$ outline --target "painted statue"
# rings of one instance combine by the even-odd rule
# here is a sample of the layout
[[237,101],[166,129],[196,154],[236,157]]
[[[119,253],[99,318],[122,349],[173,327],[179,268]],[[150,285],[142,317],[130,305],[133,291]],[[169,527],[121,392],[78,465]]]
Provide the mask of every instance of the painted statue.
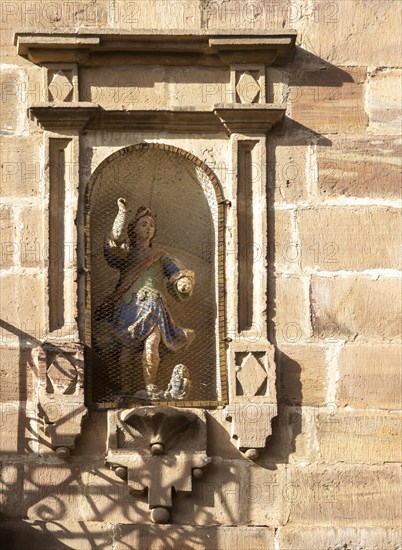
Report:
[[174,367],[172,373],[171,378],[166,391],[165,390],[164,397],[168,400],[182,400],[189,397],[191,384],[190,382],[188,368],[183,364],[179,364]]
[[164,294],[166,289],[178,301],[186,300],[191,296],[195,279],[194,273],[182,267],[178,261],[162,249],[153,247],[152,242],[156,229],[154,217],[148,208],[140,206],[133,219],[129,221],[130,212],[123,197],[117,201],[119,211],[114,221],[112,229],[104,243],[104,256],[108,264],[120,272],[120,277],[114,292],[105,300],[100,308],[109,319],[114,335],[122,345],[119,363],[122,371],[123,393],[131,393],[130,371],[136,367],[133,363],[133,352],[143,346],[142,365],[146,394],[150,400],[159,400],[164,394],[155,386],[160,361],[159,346],[163,344],[168,350],[176,351],[184,348],[190,344],[194,337],[194,331],[178,326],[173,320]]

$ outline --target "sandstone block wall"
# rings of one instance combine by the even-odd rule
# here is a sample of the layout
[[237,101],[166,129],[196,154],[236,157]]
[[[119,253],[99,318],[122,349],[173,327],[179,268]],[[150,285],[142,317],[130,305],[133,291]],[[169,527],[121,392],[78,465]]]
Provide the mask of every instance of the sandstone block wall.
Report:
[[[393,0],[166,0],[22,1],[4,1],[1,6],[1,208],[1,340],[0,392],[1,532],[10,548],[172,548],[309,550],[337,548],[377,550],[401,548],[401,375],[400,188],[401,72],[400,49],[401,4]],[[40,68],[18,56],[13,41],[13,31],[137,30],[170,32],[174,29],[207,32],[285,29],[299,32],[295,59],[280,73],[288,86],[286,120],[268,136],[268,171],[269,309],[267,313],[271,343],[276,344],[278,413],[267,447],[255,464],[244,459],[230,441],[230,427],[219,410],[210,412],[208,454],[214,458],[205,478],[196,482],[193,494],[176,496],[172,526],[151,526],[145,499],[130,497],[125,486],[104,465],[106,430],[105,413],[91,412],[72,458],[64,462],[49,449],[37,411],[38,374],[31,352],[46,336],[47,283],[44,270],[49,254],[45,225],[47,197],[43,182],[45,159],[41,129],[25,115],[28,104],[43,101]],[[203,109],[205,98],[224,103],[228,85],[223,76],[211,84],[207,70],[201,83],[188,69],[189,89],[185,89],[183,73],[179,84],[171,83],[168,69],[162,69],[158,89],[142,90],[150,83],[138,77],[133,101],[178,104],[190,93]],[[115,71],[107,84],[94,78],[84,86],[89,98],[103,97],[107,104],[110,87],[118,85]],[[216,169],[212,147],[198,156],[224,178],[225,164]],[[94,139],[102,143],[101,131]]]

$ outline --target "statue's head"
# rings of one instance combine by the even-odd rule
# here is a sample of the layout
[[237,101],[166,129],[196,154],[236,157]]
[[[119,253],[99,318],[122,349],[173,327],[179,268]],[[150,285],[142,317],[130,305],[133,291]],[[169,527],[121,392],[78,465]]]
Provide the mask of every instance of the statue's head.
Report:
[[135,217],[128,225],[128,234],[130,243],[134,243],[138,241],[142,241],[147,239],[151,241],[155,234],[156,228],[155,219],[151,212],[149,208],[142,206],[137,210]]
[[187,377],[189,376],[188,369],[184,364],[179,364],[175,366],[173,370],[172,375],[175,376],[179,375],[183,377]]

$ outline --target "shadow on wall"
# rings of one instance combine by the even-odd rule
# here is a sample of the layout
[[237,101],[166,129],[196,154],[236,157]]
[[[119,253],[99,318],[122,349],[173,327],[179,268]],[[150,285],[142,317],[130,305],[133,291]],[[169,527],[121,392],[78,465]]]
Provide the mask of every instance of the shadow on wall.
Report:
[[[60,459],[52,452],[48,441],[31,419],[36,417],[36,411],[28,411],[27,371],[36,368],[32,358],[32,348],[42,344],[36,338],[4,321],[0,321],[0,329],[17,336],[20,343],[19,372],[20,387],[19,392],[20,403],[5,404],[1,411],[2,436],[1,467],[1,481],[2,491],[0,521],[0,547],[9,550],[59,550],[70,547],[108,549],[116,542],[121,544],[123,548],[162,548],[166,550],[174,550],[178,544],[177,532],[161,533],[159,526],[150,524],[150,512],[146,494],[140,497],[131,495],[125,482],[115,476],[114,472],[105,466],[103,456],[106,437],[105,413],[91,412],[91,429],[77,441],[76,455],[67,460]],[[195,529],[190,534],[186,532],[180,539],[180,547],[184,550],[192,550],[196,547],[202,548],[204,534]],[[213,514],[194,505],[191,511],[195,524],[214,524]],[[215,549],[219,544],[213,529],[208,535],[208,548]],[[203,500],[205,492],[201,483],[197,491]],[[166,482],[169,487],[177,483],[168,475]],[[30,445],[31,441],[39,443],[40,453]],[[6,447],[9,434],[16,445]],[[32,521],[23,518],[41,518]]]
[[[29,421],[29,412],[27,408],[28,390],[28,381],[31,370],[37,378],[37,369],[33,360],[32,353],[33,347],[43,344],[34,336],[25,332],[5,321],[0,318],[0,330],[4,335],[5,342],[7,339],[7,333],[17,337],[19,342],[19,350],[17,382],[18,388],[18,401],[5,399],[4,400],[8,402],[3,403],[1,413],[2,440],[1,449],[1,454],[24,454],[33,452],[30,446],[31,441],[40,441],[43,446],[51,449],[48,443]],[[32,414],[37,414],[35,409]],[[6,445],[11,445],[10,449]]]
[[[309,187],[318,176],[316,164],[308,162],[307,151],[309,146],[332,147],[332,141],[316,129],[323,127],[328,134],[336,133],[336,123],[342,124],[343,108],[339,101],[340,88],[354,82],[350,74],[307,51],[297,46],[293,61],[285,68],[289,75],[291,118],[287,117],[268,135],[267,156],[268,237],[269,246],[268,253],[268,316],[269,338],[276,348],[278,416],[273,420],[272,429],[265,452],[261,454],[259,465],[275,469],[275,463],[288,463],[289,457],[295,450],[297,436],[301,433],[303,397],[301,378],[301,367],[296,357],[290,357],[280,348],[284,343],[287,351],[292,343],[301,343],[303,339],[301,327],[294,320],[299,321],[291,300],[278,291],[278,286],[283,281],[282,277],[294,273],[293,266],[298,263],[300,252],[297,241],[293,242],[292,231],[280,217],[284,210],[278,210],[277,206],[292,205],[309,200]],[[320,105],[324,105],[326,111],[335,108],[334,119],[327,121],[320,110]],[[307,126],[298,121],[312,122]],[[275,321],[279,312],[280,325]]]
[[0,529],[0,547],[9,550],[22,550],[26,549],[35,550],[60,550],[72,548],[66,545],[58,539],[56,534],[51,532],[47,532],[47,527],[39,522],[28,523],[23,521],[13,521],[9,522],[2,522]]
[[[4,518],[0,530],[0,547],[5,548],[55,549],[70,548],[61,541],[81,537],[87,542],[92,540],[96,548],[110,548],[110,542],[104,532],[90,534],[77,518],[75,533],[58,524],[66,514],[64,498],[73,499],[79,510],[84,505],[86,521],[114,523],[112,512],[115,518],[120,514],[128,522],[117,530],[121,538],[130,537],[135,528],[132,523],[149,523],[149,512],[145,498],[131,498],[125,487],[109,477],[114,475],[99,464],[87,459],[85,463],[76,462],[67,463],[58,462],[48,467],[55,472],[43,478],[30,475],[37,466],[29,467],[21,463],[17,466],[5,463],[13,472],[7,485],[3,503]],[[306,174],[307,165],[305,161],[299,162],[296,148],[306,149],[311,145],[332,146],[332,141],[320,133],[290,118],[285,118],[281,125],[269,134],[267,155],[268,161],[268,240],[270,244],[268,262],[269,269],[268,286],[269,305],[268,314],[270,341],[276,346],[278,415],[273,422],[273,430],[266,449],[258,460],[258,466],[274,471],[279,463],[287,463],[295,448],[296,437],[301,433],[301,408],[303,401],[300,364],[281,350],[283,339],[279,337],[275,319],[277,308],[277,283],[282,271],[275,266],[284,249],[278,248],[279,232],[276,203],[293,204],[307,197],[306,180],[312,174]],[[350,74],[297,47],[296,56],[289,70],[291,87],[296,90],[300,101],[305,87],[323,89],[326,97],[316,95],[316,101],[331,101],[332,92],[353,81]],[[214,485],[216,478],[207,472],[206,482],[195,489],[191,502],[183,496],[176,499],[173,515],[179,514],[184,523],[200,522],[206,524],[216,521],[207,508],[214,506]],[[0,322],[0,327],[18,337],[20,342],[19,373],[19,397],[22,404],[27,402],[27,368],[35,369],[30,346],[41,345],[35,338],[5,322]],[[229,435],[213,415],[209,415],[209,427],[213,435],[209,453],[227,460],[239,458],[241,454],[231,442]],[[39,439],[41,446],[48,445],[46,440],[31,428],[27,419],[25,406],[18,408],[18,441],[15,449],[3,449],[3,455],[32,453],[26,433],[31,430],[32,438]],[[142,536],[149,543],[159,539],[160,533],[148,525]],[[44,520],[30,523],[11,519],[29,516],[30,507],[35,507],[34,513]],[[180,544],[181,549],[192,548],[198,535],[194,533],[188,543],[182,537]],[[100,494],[92,494],[85,479],[91,473],[98,481],[92,485],[92,490]],[[177,547],[177,539],[166,537],[164,549]],[[228,508],[225,513],[233,523],[244,522],[244,518],[236,518]],[[241,472],[234,471],[226,481],[236,484]],[[65,470],[64,481],[60,485],[57,470]],[[280,383],[286,378],[286,388],[292,387],[291,397]],[[32,491],[24,491],[25,483],[31,483]],[[310,109],[314,110],[314,98],[310,98]],[[213,535],[207,548],[214,548]],[[283,155],[284,147],[288,156],[288,162]],[[58,499],[61,490],[65,497]]]

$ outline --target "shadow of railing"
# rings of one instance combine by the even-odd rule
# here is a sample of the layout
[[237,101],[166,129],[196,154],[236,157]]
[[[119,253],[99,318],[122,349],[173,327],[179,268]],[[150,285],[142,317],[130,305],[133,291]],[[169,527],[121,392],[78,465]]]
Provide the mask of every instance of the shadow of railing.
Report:
[[[17,445],[14,449],[3,449],[3,465],[5,469],[0,546],[10,550],[24,548],[27,540],[31,549],[66,549],[69,540],[82,540],[97,548],[110,548],[110,540],[102,527],[95,527],[96,522],[119,525],[118,533],[123,548],[131,548],[131,536],[148,543],[160,541],[161,531],[158,526],[151,526],[146,497],[131,497],[125,483],[113,477],[113,473],[104,466],[102,461],[88,454],[74,457],[65,462],[53,456],[33,462],[22,457],[19,461],[15,459],[15,453],[22,455],[32,452],[26,432],[43,448],[50,447],[46,439],[26,421],[26,407],[18,407]],[[278,253],[275,196],[278,189],[277,181],[268,173],[268,239],[270,244],[268,257],[269,339],[276,346],[278,415],[272,422],[272,435],[268,438],[267,447],[258,460],[257,465],[272,471],[280,464],[288,463],[290,455],[294,452],[296,439],[301,432],[303,397],[300,364],[282,351],[274,319],[277,305],[277,275],[275,265]],[[228,433],[221,423],[211,419],[210,424],[214,438],[208,451],[209,456],[219,457],[232,467],[224,481],[217,482],[217,478],[207,471],[202,483],[195,482],[191,500],[184,494],[177,495],[172,518],[180,517],[181,523],[187,525],[216,523],[216,517],[210,510],[221,500],[225,524],[235,524],[248,522],[248,511],[244,505],[241,518],[231,508],[230,501],[222,497],[222,486],[226,483],[237,495],[240,490],[240,470],[236,470],[235,462],[243,456],[231,441]],[[311,69],[327,73],[327,87],[339,88],[352,80],[349,74],[298,47],[293,64],[298,64],[298,69],[291,74],[290,85],[294,87],[321,86],[323,79],[305,77]],[[268,145],[268,165],[277,166],[279,161],[277,148],[281,146],[293,147],[315,145],[332,146],[329,138],[289,118],[285,118],[282,124],[270,134],[273,146]],[[26,368],[36,369],[32,356],[32,348],[43,344],[38,339],[4,321],[0,321],[0,327],[17,337],[20,347],[18,362],[19,397],[22,404],[27,402],[28,394]],[[182,535],[179,548],[186,550],[202,543],[202,536],[194,531],[187,540]],[[178,548],[177,535],[167,529],[165,533],[164,549]],[[284,192],[302,183],[301,179],[284,178]],[[292,386],[292,396],[287,395],[281,382],[286,375],[287,387]],[[67,518],[70,524],[74,522],[75,530],[63,526],[62,521]],[[24,523],[21,518],[41,518],[31,523]],[[214,548],[214,536],[212,530],[208,548]],[[242,480],[250,485],[250,478],[247,472]],[[211,466],[219,467],[218,459]],[[91,521],[95,526],[87,528]]]

